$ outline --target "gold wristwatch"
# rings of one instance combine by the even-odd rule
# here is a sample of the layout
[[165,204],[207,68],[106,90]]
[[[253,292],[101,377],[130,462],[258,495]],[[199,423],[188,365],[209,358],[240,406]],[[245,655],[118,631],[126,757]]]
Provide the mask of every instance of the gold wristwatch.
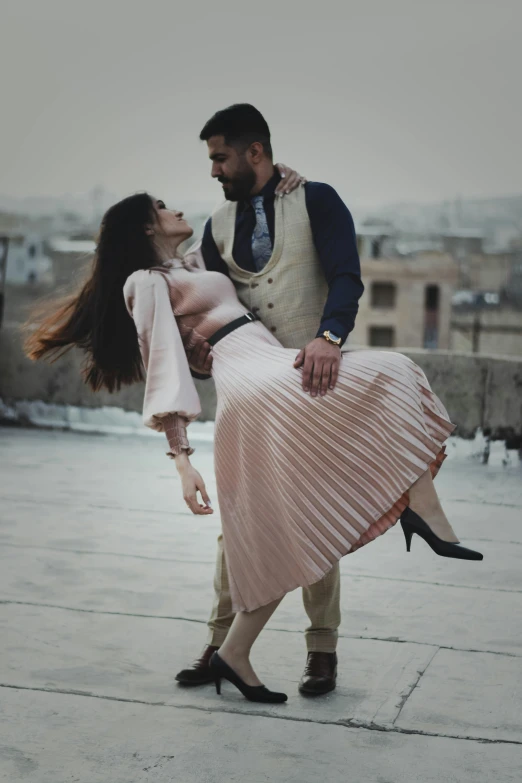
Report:
[[342,342],[342,338],[338,337],[334,334],[328,330],[327,330],[323,332],[321,336],[328,342],[332,344],[340,347]]

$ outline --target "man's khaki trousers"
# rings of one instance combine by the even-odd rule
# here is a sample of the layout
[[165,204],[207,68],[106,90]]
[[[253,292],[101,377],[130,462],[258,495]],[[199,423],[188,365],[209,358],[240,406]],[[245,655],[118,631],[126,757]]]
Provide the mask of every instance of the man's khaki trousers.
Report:
[[[335,652],[340,622],[340,577],[338,562],[323,579],[307,588],[303,588],[303,603],[311,625],[304,631],[308,652]],[[215,598],[211,616],[208,623],[209,629],[208,645],[219,646],[223,643],[234,618],[223,545],[223,538],[221,534],[218,538],[218,549],[214,582]]]

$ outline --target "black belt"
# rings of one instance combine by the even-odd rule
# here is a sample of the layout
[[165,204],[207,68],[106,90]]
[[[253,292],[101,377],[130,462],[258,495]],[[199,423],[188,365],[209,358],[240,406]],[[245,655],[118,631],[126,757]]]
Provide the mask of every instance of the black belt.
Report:
[[258,320],[254,314],[249,312],[244,315],[234,320],[218,330],[208,339],[208,343],[213,346],[224,337],[238,328],[251,322]]

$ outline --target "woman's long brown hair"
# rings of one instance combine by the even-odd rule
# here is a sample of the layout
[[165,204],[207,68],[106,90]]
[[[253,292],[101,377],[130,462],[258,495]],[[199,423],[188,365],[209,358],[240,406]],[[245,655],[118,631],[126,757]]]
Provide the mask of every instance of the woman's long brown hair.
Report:
[[123,287],[129,275],[139,269],[147,269],[159,264],[154,247],[144,228],[155,221],[155,208],[152,198],[145,192],[126,198],[110,208],[103,218],[91,274],[78,293],[53,306],[52,310],[30,334],[25,341],[25,353],[33,360],[44,358],[54,361],[75,345],[85,352],[86,360],[83,370],[84,381],[95,391],[105,388],[112,392],[144,378],[135,324],[127,311],[123,295]]

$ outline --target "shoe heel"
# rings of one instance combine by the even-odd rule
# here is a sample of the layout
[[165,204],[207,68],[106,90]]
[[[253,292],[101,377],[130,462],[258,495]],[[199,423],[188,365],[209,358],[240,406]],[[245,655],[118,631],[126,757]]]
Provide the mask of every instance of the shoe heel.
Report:
[[414,531],[409,527],[401,520],[401,526],[404,534],[406,545],[406,549],[409,553],[411,549],[411,542]]
[[235,671],[225,662],[219,656],[217,651],[212,656],[210,663],[210,668],[213,671],[217,694],[221,695],[221,680],[224,679],[234,685],[248,700],[263,703],[282,703],[287,701],[287,695],[282,693],[277,693],[269,691],[264,685],[254,686],[247,685]]
[[417,533],[430,547],[437,555],[444,557],[466,560],[473,560],[478,561],[483,559],[482,553],[466,548],[457,543],[449,542],[439,538],[422,518],[408,507],[403,512],[401,519],[402,528],[405,536],[407,551],[410,551],[411,540],[413,533]]

